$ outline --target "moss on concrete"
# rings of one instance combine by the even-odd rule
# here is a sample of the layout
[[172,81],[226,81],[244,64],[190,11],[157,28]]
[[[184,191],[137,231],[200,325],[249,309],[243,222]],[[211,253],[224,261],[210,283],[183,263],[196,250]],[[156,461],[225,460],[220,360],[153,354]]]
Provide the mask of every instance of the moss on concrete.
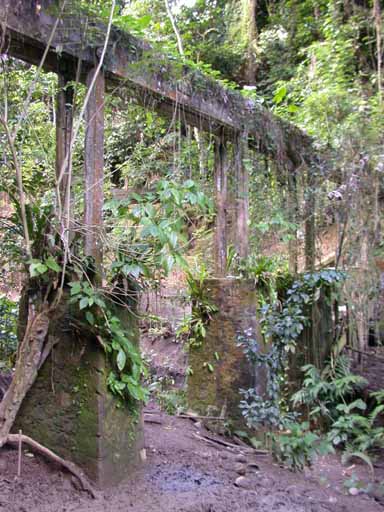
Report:
[[188,390],[187,394],[189,406],[201,414],[206,414],[214,408],[219,414],[223,411],[236,425],[242,423],[242,417],[238,406],[241,399],[239,389],[252,387],[255,382],[254,370],[246,359],[242,349],[237,342],[237,336],[250,328],[254,333],[260,331],[256,312],[257,306],[257,293],[253,282],[230,278],[225,279],[212,279],[206,282],[208,296],[218,308],[218,312],[214,314],[207,328],[206,336],[201,346],[191,349],[189,355],[189,365],[193,372],[188,379]]
[[[42,368],[36,381],[23,403],[13,430],[22,429],[24,433],[32,437],[65,458],[71,460],[83,468],[90,478],[101,487],[117,482],[126,476],[133,466],[139,463],[139,452],[143,445],[143,439],[140,409],[139,404],[132,404],[128,407],[111,394],[107,387],[107,378],[110,368],[107,358],[94,339],[81,333],[72,327],[73,313],[65,303],[54,322],[49,335],[59,338],[59,342]],[[123,317],[125,327],[133,329],[131,339],[138,339],[138,331],[133,317],[125,318],[128,314],[126,310],[121,310],[118,315]]]

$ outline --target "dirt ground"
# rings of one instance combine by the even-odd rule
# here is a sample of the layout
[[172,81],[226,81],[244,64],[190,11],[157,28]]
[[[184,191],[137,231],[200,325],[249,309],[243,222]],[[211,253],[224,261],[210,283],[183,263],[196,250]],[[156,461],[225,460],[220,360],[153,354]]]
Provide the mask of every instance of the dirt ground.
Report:
[[[187,419],[173,417],[159,412],[153,411],[145,417],[152,422],[146,422],[146,444],[147,460],[135,475],[126,475],[119,486],[99,493],[97,499],[92,499],[76,487],[77,482],[59,468],[47,463],[38,456],[31,457],[24,453],[21,479],[17,479],[17,454],[15,450],[3,449],[0,453],[0,511],[9,512],[220,512],[243,512],[247,511],[268,512],[370,512],[383,510],[384,503],[378,494],[378,483],[384,480],[384,470],[378,467],[373,480],[364,465],[356,465],[346,469],[340,465],[336,457],[319,460],[313,469],[303,474],[295,474],[277,466],[268,456],[248,453],[246,448],[230,449],[215,443],[210,444],[200,438],[206,435],[213,436],[199,424]],[[343,483],[354,474],[370,493],[360,491],[358,495],[351,496]],[[244,476],[239,480],[240,474],[245,472]]]
[[[0,512],[261,512],[371,512],[384,510],[384,456],[376,460],[375,475],[371,475],[367,466],[357,461],[344,468],[336,456],[319,459],[311,470],[307,470],[303,473],[293,473],[280,467],[268,456],[258,453],[249,453],[249,448],[239,446],[236,450],[207,440],[204,436],[223,441],[193,420],[167,415],[152,404],[146,412],[145,435],[147,460],[139,471],[132,475],[123,475],[121,484],[106,491],[98,492],[97,499],[92,499],[85,493],[79,490],[76,480],[60,468],[29,452],[23,452],[22,477],[17,479],[17,455],[16,450],[5,448],[0,451]],[[181,345],[174,342],[173,332],[161,337],[142,336],[142,350],[149,361],[157,378],[171,377],[177,387],[182,387],[185,377],[186,357]]]

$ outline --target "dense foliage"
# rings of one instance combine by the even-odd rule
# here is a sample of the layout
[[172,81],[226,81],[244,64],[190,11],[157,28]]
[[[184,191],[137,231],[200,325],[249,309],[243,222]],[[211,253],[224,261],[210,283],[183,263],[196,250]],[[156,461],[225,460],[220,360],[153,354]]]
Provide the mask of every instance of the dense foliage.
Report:
[[323,270],[315,273],[307,273],[293,283],[286,292],[286,298],[281,304],[278,300],[265,304],[261,309],[261,321],[263,326],[262,339],[256,339],[253,332],[239,334],[238,341],[244,351],[247,358],[255,368],[264,368],[267,372],[267,384],[264,396],[260,396],[255,388],[240,391],[244,398],[240,403],[240,407],[249,427],[284,427],[286,423],[294,418],[283,399],[283,389],[288,363],[289,352],[294,352],[297,347],[297,342],[304,329],[310,322],[311,308],[319,299],[322,294],[326,294],[328,301],[333,302],[332,294],[336,294],[340,284],[345,278],[345,274],[332,270]]

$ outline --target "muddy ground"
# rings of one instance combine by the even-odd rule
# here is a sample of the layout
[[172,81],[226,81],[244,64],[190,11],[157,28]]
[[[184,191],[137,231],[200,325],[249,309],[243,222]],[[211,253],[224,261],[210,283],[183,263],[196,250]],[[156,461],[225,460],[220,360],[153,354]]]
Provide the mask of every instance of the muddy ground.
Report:
[[[4,447],[0,452],[0,512],[261,512],[365,512],[384,511],[384,457],[377,457],[375,473],[372,477],[367,466],[356,460],[347,467],[343,467],[336,456],[319,459],[311,470],[295,474],[280,467],[267,455],[249,452],[247,447],[229,448],[208,440],[203,436],[222,440],[194,421],[164,414],[153,403],[146,412],[145,435],[147,460],[135,475],[123,475],[119,486],[98,493],[97,499],[92,499],[78,488],[77,481],[60,468],[29,452],[23,452],[22,477],[17,479],[17,451]],[[183,386],[187,361],[181,344],[175,343],[174,332],[167,332],[162,336],[149,336],[146,332],[142,337],[142,349],[152,368],[156,379],[171,378],[177,388]]]
[[[303,474],[295,474],[279,467],[267,456],[255,453],[249,454],[245,448],[230,449],[215,443],[211,444],[200,438],[206,435],[212,437],[199,423],[153,411],[145,417],[152,421],[145,424],[147,460],[140,471],[133,475],[126,475],[119,486],[99,493],[97,499],[92,499],[86,494],[76,488],[77,482],[69,475],[37,456],[31,457],[24,453],[21,479],[17,479],[17,454],[15,450],[3,449],[0,453],[0,511],[13,512],[224,512],[262,511],[267,512],[370,512],[384,510],[384,504],[379,495],[379,483],[384,480],[384,469],[378,468],[373,479],[364,465],[355,465],[344,469],[336,457],[320,459],[312,469]],[[363,483],[366,491],[353,497],[343,483],[354,475]],[[245,470],[245,474],[236,486],[236,481]]]

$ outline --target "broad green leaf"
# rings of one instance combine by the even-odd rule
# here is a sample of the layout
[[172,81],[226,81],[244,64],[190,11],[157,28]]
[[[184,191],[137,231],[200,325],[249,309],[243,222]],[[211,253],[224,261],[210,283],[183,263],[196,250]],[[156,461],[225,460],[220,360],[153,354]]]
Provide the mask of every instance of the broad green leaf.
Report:
[[46,271],[47,273],[48,268],[47,266],[40,262],[36,262],[38,263],[31,263],[29,269],[31,277],[36,277],[36,276],[44,274]]
[[84,297],[80,300],[79,305],[80,310],[84,309],[84,308],[88,307],[89,301],[88,297]]
[[123,370],[126,364],[126,355],[124,351],[125,350],[120,349],[118,353],[116,361],[118,369],[121,371]]
[[127,388],[131,396],[135,399],[141,401],[139,400],[143,400],[144,396],[143,394],[140,386],[132,384],[133,383],[127,383]]
[[177,245],[178,239],[177,234],[175,232],[171,232],[168,236],[169,243],[172,249],[175,249]]
[[280,104],[286,96],[288,91],[286,86],[281,86],[276,92],[274,96],[273,100],[276,105]]
[[186,180],[183,184],[184,187],[189,189],[193,189],[195,186],[195,184],[193,180]]
[[87,320],[90,325],[94,325],[95,323],[95,319],[93,314],[89,311],[88,310],[85,314],[85,316]]
[[78,282],[69,283],[70,288],[71,286],[71,290],[70,292],[71,296],[79,294],[81,291],[82,290],[81,283],[77,281]]
[[47,267],[57,273],[61,272],[61,267],[60,267],[52,256],[49,256],[44,262]]

